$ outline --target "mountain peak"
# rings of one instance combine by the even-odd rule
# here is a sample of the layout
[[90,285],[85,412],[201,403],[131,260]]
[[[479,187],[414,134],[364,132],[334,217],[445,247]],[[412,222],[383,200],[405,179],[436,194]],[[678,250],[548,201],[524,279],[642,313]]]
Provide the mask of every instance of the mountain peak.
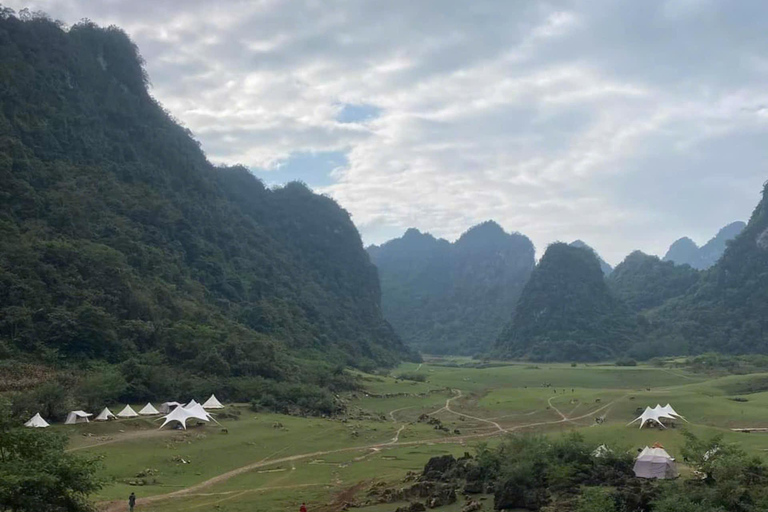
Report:
[[594,253],[597,258],[604,275],[609,275],[613,270],[612,266],[603,260],[597,252],[589,245],[583,241],[578,239],[568,244],[572,247],[583,249],[586,249]]
[[677,264],[687,264],[699,270],[704,270],[710,267],[716,263],[722,255],[728,242],[737,237],[746,226],[745,222],[737,221],[729,224],[720,229],[716,235],[700,248],[693,240],[687,237],[683,237],[675,241],[664,256],[663,261],[671,261]]

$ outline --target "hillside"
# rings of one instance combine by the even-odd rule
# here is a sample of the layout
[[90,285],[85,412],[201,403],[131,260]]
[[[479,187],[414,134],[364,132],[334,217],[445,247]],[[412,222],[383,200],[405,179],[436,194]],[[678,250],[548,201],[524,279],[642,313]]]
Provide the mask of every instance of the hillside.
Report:
[[686,264],[698,270],[704,270],[709,268],[717,262],[725,251],[727,242],[735,238],[746,226],[745,222],[738,221],[730,224],[720,229],[718,233],[704,245],[699,248],[694,241],[687,237],[680,238],[672,244],[663,259],[663,261],[670,261],[680,265]]
[[638,312],[659,306],[667,300],[674,297],[682,296],[697,283],[701,273],[687,265],[676,265],[670,261],[661,261],[658,257],[645,254],[640,251],[635,251],[629,255],[613,271],[607,279],[608,286],[616,297],[623,301],[633,311]]
[[524,288],[511,321],[499,337],[495,349],[496,353],[504,357],[527,358],[534,360],[586,361],[613,358],[622,354],[636,339],[636,325],[623,304],[612,295],[607,286],[597,257],[593,251],[561,243],[554,243],[548,247]]
[[382,288],[382,311],[397,332],[407,344],[425,353],[442,354],[472,354],[485,351],[491,346],[506,322],[534,265],[534,247],[528,238],[518,233],[507,234],[496,222],[489,221],[471,228],[453,244],[410,228],[402,237],[367,249],[378,269]]
[[237,379],[242,390],[246,379],[256,379],[248,395],[258,395],[266,379],[324,383],[333,365],[348,364],[365,367],[393,364],[409,353],[380,313],[380,290],[376,271],[347,212],[330,199],[316,194],[297,182],[271,191],[242,167],[218,169],[211,165],[189,131],[177,124],[150,95],[139,51],[121,30],[80,23],[66,31],[44,17],[22,21],[5,13],[0,20],[0,86],[3,98],[0,120],[0,309],[0,358],[62,364],[101,361],[119,366],[129,385],[127,393],[134,399],[165,398],[193,373],[211,379]]
[[649,316],[654,326],[653,338],[656,342],[646,350],[655,353],[699,353],[709,351],[729,353],[767,353],[768,347],[768,182],[763,188],[762,197],[745,228],[727,246],[721,258],[714,266],[704,273],[698,283],[683,296],[669,301]]
[[593,252],[597,258],[604,275],[608,276],[614,271],[613,267],[605,261],[600,256],[594,249],[583,241],[578,239],[568,244],[574,247],[585,249],[587,249]]

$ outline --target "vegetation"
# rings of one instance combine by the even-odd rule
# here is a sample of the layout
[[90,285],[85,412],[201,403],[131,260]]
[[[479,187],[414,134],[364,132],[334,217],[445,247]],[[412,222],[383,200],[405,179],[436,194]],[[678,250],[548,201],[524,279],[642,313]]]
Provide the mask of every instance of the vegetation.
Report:
[[593,251],[560,243],[556,243],[549,246],[524,289],[510,323],[498,339],[496,350],[503,356],[516,358],[525,357],[535,360],[559,360],[582,361],[608,359],[622,354],[637,338],[637,325],[622,303],[613,297],[606,285],[597,257]]
[[528,238],[518,233],[507,234],[496,222],[488,221],[470,229],[453,244],[410,228],[403,237],[367,249],[378,268],[381,280],[383,313],[404,341],[421,351],[432,354],[459,354],[468,355],[488,350],[506,323],[534,266],[534,247]]
[[672,244],[663,259],[664,262],[668,261],[680,265],[688,265],[695,269],[704,270],[714,265],[720,258],[724,252],[729,241],[737,237],[746,225],[744,222],[738,221],[730,224],[720,229],[716,236],[711,239],[702,247],[698,247],[694,241],[687,237],[680,238]]
[[639,251],[634,251],[619,264],[607,280],[609,287],[615,296],[623,301],[632,311],[639,312],[659,306],[670,298],[682,296],[687,292],[697,283],[700,273],[687,265],[676,265],[671,261],[663,262],[658,257],[647,255]]
[[93,405],[118,400],[164,399],[215,389],[226,399],[260,399],[254,390],[274,388],[276,382],[313,387],[350,386],[332,373],[339,364],[366,368],[393,364],[409,354],[380,313],[378,276],[346,211],[298,182],[270,191],[243,167],[213,168],[188,130],[178,125],[147,92],[148,79],[136,46],[117,27],[101,28],[87,21],[67,29],[41,15],[0,10],[0,89],[4,98],[0,112],[0,287],[0,359],[32,362],[57,369],[78,367],[82,381],[69,381],[65,391],[80,403]]

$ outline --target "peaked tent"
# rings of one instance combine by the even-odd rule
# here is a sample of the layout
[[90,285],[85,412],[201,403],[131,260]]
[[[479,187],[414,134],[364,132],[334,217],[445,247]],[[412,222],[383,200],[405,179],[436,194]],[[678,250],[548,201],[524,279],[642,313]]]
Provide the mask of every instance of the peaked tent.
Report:
[[49,424],[41,417],[39,413],[37,413],[29,420],[24,424],[25,427],[38,428],[44,428],[49,427]]
[[646,446],[638,456],[635,462],[633,469],[636,476],[640,478],[669,479],[678,477],[678,473],[674,458],[669,455],[664,448],[654,446],[652,449]]
[[211,396],[202,406],[205,409],[222,409],[224,408],[223,404],[221,404],[215,396],[213,393]]
[[179,406],[183,406],[183,404],[173,401],[169,401],[171,402],[164,402],[164,403],[160,405],[159,410],[160,413],[166,414],[170,413],[173,409]]
[[198,408],[187,409],[182,407],[177,407],[170,413],[164,417],[164,421],[160,428],[161,429],[169,423],[176,421],[181,425],[183,429],[186,429],[186,421],[193,418],[202,421],[208,422],[210,417],[198,404],[196,404]]
[[213,421],[217,424],[219,424],[213,417],[210,413],[209,413],[199,404],[195,404],[194,406],[186,408],[187,411],[193,412],[198,415],[206,417],[209,421]]
[[190,402],[183,406],[185,408],[189,408],[193,407],[193,406],[198,404],[193,398]]
[[106,406],[93,421],[107,421],[111,419],[115,419],[116,417]]
[[129,406],[131,405],[126,405],[126,407],[116,415],[121,418],[127,418],[136,417],[139,415]]
[[657,404],[657,405],[653,410],[659,419],[664,418],[665,418],[673,420],[679,419],[677,417],[672,415],[663,407]]
[[682,419],[687,422],[688,422],[688,420],[674,410],[670,404],[665,405],[662,409],[665,413],[675,417],[678,418]]
[[663,428],[667,428],[660,422],[660,418],[657,410],[647,407],[640,416],[628,424],[629,425],[638,421],[640,421],[640,428],[642,428],[648,420],[653,420],[660,424]]
[[85,412],[81,410],[77,410],[75,411],[71,411],[68,415],[65,424],[88,423],[89,421],[89,417],[93,415]]
[[140,415],[156,415],[161,413],[151,404],[151,403],[147,403],[138,413]]

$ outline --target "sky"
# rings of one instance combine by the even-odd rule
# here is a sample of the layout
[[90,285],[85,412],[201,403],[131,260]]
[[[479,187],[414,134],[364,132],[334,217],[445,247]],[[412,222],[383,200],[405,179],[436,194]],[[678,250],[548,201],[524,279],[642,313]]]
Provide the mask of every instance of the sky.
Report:
[[2,1],[8,8],[41,10],[70,25],[85,17],[101,25],[120,25],[140,47],[152,84],[151,93],[199,139],[211,162],[244,165],[270,185],[297,179],[334,198],[350,213],[366,244],[385,242],[412,227],[452,240],[474,224],[490,219],[532,238],[539,256],[550,242],[583,239],[614,265],[635,249],[662,256],[673,240],[686,235],[702,245],[728,222],[749,219],[768,174],[768,2],[761,0],[620,0],[526,1],[498,0],[260,0],[246,1],[70,0]]

